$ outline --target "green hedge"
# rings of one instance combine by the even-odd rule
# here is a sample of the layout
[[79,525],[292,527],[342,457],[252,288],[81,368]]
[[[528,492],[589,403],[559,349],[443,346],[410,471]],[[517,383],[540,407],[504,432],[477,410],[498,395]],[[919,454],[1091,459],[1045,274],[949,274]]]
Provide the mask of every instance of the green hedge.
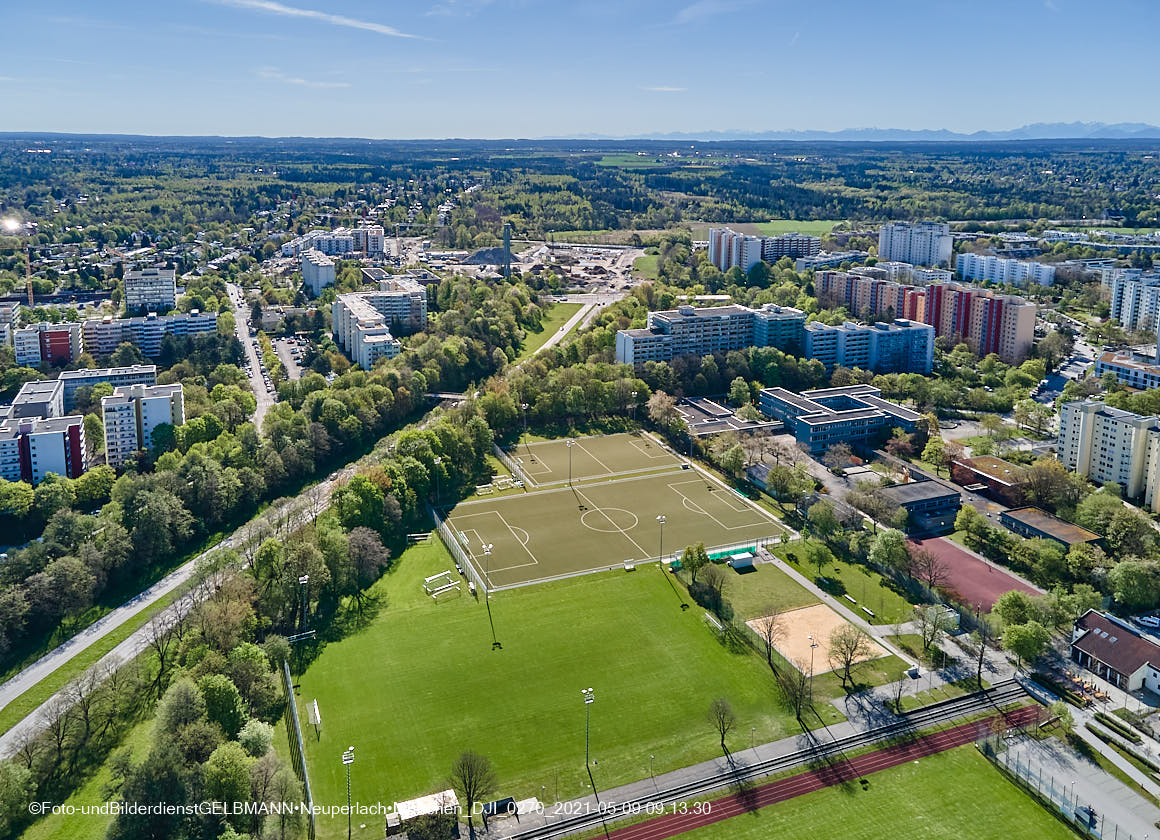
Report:
[[1049,676],[1040,672],[1032,672],[1031,678],[1035,683],[1057,695],[1066,702],[1078,708],[1083,708],[1087,705],[1082,695],[1056,681]]
[[1100,723],[1107,728],[1136,745],[1142,744],[1142,737],[1122,721],[1101,711],[1094,713],[1094,718]]
[[1094,726],[1090,723],[1085,723],[1085,727],[1094,735],[1130,760],[1141,765],[1153,774],[1160,774],[1160,766],[1156,762],[1117,740],[1113,735]]

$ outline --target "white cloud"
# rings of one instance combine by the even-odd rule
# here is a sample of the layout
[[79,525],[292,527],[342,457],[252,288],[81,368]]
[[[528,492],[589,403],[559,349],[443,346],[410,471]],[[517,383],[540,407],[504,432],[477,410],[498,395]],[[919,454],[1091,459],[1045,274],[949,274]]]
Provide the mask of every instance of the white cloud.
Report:
[[654,92],[661,92],[670,93],[685,92],[688,88],[683,87],[656,85],[658,86],[641,86],[642,90]]
[[274,0],[216,0],[217,2],[234,7],[255,10],[283,16],[315,20],[334,25],[363,30],[391,37],[408,38],[417,38],[422,37],[402,32],[394,27],[385,24],[357,19],[341,15],[310,9],[288,6]]
[[317,89],[325,89],[346,88],[352,86],[347,82],[332,82],[309,80],[304,78],[288,75],[275,68],[262,68],[257,71],[258,76],[265,79],[298,86]]

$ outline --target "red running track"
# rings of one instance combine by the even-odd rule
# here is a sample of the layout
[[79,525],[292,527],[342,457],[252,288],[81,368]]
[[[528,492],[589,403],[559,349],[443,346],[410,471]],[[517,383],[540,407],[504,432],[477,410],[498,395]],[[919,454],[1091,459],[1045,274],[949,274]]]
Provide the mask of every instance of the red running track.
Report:
[[942,561],[946,569],[950,589],[955,591],[963,603],[978,607],[989,612],[1001,595],[1008,591],[1019,590],[1035,596],[1042,593],[1002,569],[987,563],[945,538],[928,538],[910,541],[929,551]]
[[907,743],[894,745],[847,760],[834,756],[835,765],[764,784],[744,794],[734,794],[711,801],[709,813],[670,814],[610,832],[607,836],[613,840],[662,840],[761,808],[848,781],[856,781],[866,775],[973,742],[981,737],[994,731],[994,723],[1003,716],[1006,726],[1017,726],[1033,722],[1039,714],[1039,706],[1025,706],[1011,712],[982,719],[929,735]]

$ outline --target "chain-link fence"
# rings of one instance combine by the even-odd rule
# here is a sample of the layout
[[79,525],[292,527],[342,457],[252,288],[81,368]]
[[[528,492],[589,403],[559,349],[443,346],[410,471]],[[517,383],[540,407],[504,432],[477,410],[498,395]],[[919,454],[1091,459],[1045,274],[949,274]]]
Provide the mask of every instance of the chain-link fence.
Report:
[[314,840],[316,830],[311,789],[306,764],[303,741],[293,688],[293,684],[288,661],[282,660],[282,679],[286,700],[286,719],[290,751],[293,767],[303,786],[304,801],[307,806],[307,821],[309,837]]

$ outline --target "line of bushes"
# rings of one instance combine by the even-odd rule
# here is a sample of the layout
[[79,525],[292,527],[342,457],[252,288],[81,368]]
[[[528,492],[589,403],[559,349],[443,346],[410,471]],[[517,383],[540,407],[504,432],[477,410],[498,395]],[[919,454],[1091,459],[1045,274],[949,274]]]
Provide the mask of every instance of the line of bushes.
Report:
[[1088,722],[1084,725],[1091,733],[1114,749],[1135,765],[1143,772],[1147,773],[1154,778],[1160,777],[1160,765],[1151,759],[1119,741],[1111,734]]
[[1102,725],[1134,744],[1138,745],[1142,743],[1141,736],[1120,720],[1102,711],[1099,711],[1094,713],[1094,718]]

